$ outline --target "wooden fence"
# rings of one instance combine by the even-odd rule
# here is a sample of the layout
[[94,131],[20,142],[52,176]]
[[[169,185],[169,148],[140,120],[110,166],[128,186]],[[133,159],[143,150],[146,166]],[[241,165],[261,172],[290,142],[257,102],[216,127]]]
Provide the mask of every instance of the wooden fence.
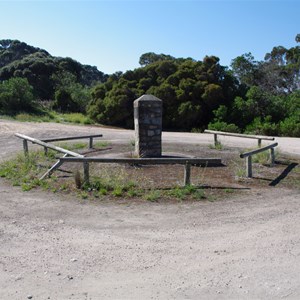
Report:
[[251,178],[252,176],[252,155],[257,154],[259,153],[270,149],[270,154],[271,164],[269,165],[273,166],[275,162],[275,153],[274,149],[278,144],[279,143],[274,143],[272,144],[271,144],[262,148],[260,148],[247,152],[240,154],[240,158],[246,158],[246,171],[247,177]]
[[264,140],[274,141],[275,139],[274,137],[270,137],[253,135],[242,134],[226,132],[209,130],[206,130],[203,132],[207,133],[214,134],[214,143],[216,147],[219,143],[217,137],[217,135],[229,136],[245,138],[253,139],[257,139],[258,141],[258,147],[261,147],[261,143],[263,139]]
[[[77,153],[56,146],[48,142],[53,141],[71,140],[89,138],[102,137],[102,135],[80,136],[74,137],[56,138],[52,138],[40,140],[21,134],[17,133],[14,135],[19,138],[23,139],[23,148],[26,157],[28,154],[28,141],[34,144],[39,145],[47,149],[51,149],[64,154],[63,158],[59,158],[57,162],[40,178],[41,180],[50,175],[64,163],[67,162],[79,162],[83,163],[84,175],[84,181],[89,183],[89,163],[108,163],[131,164],[141,165],[150,164],[154,165],[163,164],[180,164],[185,166],[184,171],[184,184],[186,185],[190,184],[191,165],[207,166],[212,165],[221,165],[221,159],[217,158],[147,158],[110,158],[90,157],[86,157]],[[91,147],[91,141],[90,144]]]
[[151,164],[149,165],[170,164],[179,164],[184,165],[184,185],[190,185],[191,169],[191,165],[205,166],[214,165],[221,165],[221,159],[217,158],[110,158],[88,157],[64,157],[60,159],[60,164],[61,166],[64,162],[83,163],[84,175],[84,181],[89,183],[89,163],[114,163],[123,164],[142,165]]
[[101,134],[97,135],[90,135],[78,136],[66,137],[54,138],[50,138],[42,139],[41,141],[48,143],[48,142],[61,141],[74,140],[85,139],[89,139],[89,148],[92,149],[93,147],[93,142],[94,138],[103,137],[103,135]]

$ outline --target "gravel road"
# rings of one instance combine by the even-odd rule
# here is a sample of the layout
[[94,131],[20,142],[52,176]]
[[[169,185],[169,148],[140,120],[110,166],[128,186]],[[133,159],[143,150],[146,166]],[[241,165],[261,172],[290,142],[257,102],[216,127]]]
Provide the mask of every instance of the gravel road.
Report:
[[[37,191],[23,192],[17,187],[12,187],[0,178],[0,299],[300,299],[300,191],[280,188],[252,189],[241,196],[232,196],[222,201],[169,204],[141,203],[128,204],[106,203],[84,203],[67,196],[62,197],[54,194]],[[0,120],[0,161],[21,149],[21,141],[12,136],[17,132],[37,137],[103,133],[104,139],[122,143],[134,138],[133,131],[104,128],[44,123],[23,123]],[[204,144],[212,143],[213,137],[209,135],[180,133],[163,133],[164,142]],[[282,151],[294,156],[300,153],[300,139],[286,139],[278,139]],[[248,140],[243,145],[239,138],[237,144],[244,147],[253,142]],[[236,140],[227,138],[224,142],[233,144]]]

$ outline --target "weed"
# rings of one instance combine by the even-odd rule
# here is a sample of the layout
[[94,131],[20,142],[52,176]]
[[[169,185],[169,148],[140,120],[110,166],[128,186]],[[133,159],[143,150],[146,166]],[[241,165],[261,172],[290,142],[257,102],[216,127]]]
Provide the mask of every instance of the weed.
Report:
[[259,153],[258,153],[252,156],[252,161],[253,163],[266,164],[269,162],[270,156],[269,151],[264,151]]
[[110,144],[109,142],[105,141],[98,141],[94,143],[94,147],[97,148],[104,148],[109,146]]
[[206,199],[206,197],[203,189],[197,189],[193,194],[193,196],[192,194],[193,199],[198,200]]
[[213,144],[209,145],[209,147],[210,149],[221,150],[223,149],[223,147],[222,143],[218,141],[216,144]]
[[106,188],[102,188],[99,190],[99,194],[102,195],[107,195],[108,193],[107,189]]
[[67,150],[71,150],[70,151],[74,150],[78,150],[87,148],[87,143],[82,142],[79,142],[75,143],[59,143],[57,144],[58,146]]
[[30,191],[32,189],[32,185],[27,183],[24,183],[21,185],[22,191]]
[[112,195],[116,197],[122,197],[123,193],[123,188],[120,186],[116,186],[112,192]]
[[161,192],[158,190],[153,190],[148,193],[144,195],[144,199],[148,201],[155,202],[159,201],[158,200],[161,196]]
[[87,199],[89,195],[87,192],[84,191],[80,193],[81,198],[83,199]]

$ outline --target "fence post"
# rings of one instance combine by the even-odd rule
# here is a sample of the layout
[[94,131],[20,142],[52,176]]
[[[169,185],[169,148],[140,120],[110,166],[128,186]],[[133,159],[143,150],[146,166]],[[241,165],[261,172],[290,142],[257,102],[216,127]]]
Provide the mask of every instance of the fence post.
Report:
[[247,157],[246,158],[246,167],[247,177],[252,178],[252,157],[251,155]]
[[89,149],[92,149],[93,147],[93,139],[91,136],[89,139]]
[[46,147],[44,147],[44,153],[46,157],[48,153],[48,148]]
[[89,183],[89,164],[88,162],[84,162],[83,164],[84,172],[84,183]]
[[258,147],[261,148],[261,145],[262,139],[259,138],[258,141]]
[[270,166],[273,167],[275,163],[275,149],[274,148],[270,148],[270,152],[271,160]]
[[28,144],[27,140],[23,139],[23,147],[25,156],[28,156]]
[[184,186],[190,185],[190,180],[191,168],[191,164],[187,162],[185,165],[184,178]]
[[214,134],[214,144],[216,148],[218,144],[217,135],[217,134]]

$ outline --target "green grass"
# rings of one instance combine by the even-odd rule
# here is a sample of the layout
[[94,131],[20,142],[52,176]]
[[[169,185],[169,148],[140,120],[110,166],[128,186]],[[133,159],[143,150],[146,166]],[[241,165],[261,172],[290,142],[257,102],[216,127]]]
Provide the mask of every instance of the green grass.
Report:
[[152,190],[149,192],[144,194],[144,199],[151,202],[157,202],[161,197],[162,196],[160,191],[158,190]]
[[[15,186],[20,186],[23,191],[29,191],[35,188],[39,188],[57,193],[57,192],[72,194],[76,195],[82,199],[110,198],[141,198],[151,202],[155,202],[162,198],[167,199],[172,199],[183,200],[190,199],[199,200],[205,198],[203,190],[191,185],[183,187],[175,187],[169,190],[151,189],[150,191],[146,188],[142,188],[138,182],[131,180],[125,170],[113,167],[101,168],[101,172],[96,176],[91,176],[89,183],[82,183],[82,173],[76,169],[73,175],[66,178],[64,176],[60,177],[54,176],[60,173],[55,173],[49,178],[42,180],[38,180],[56,160],[54,151],[49,151],[46,157],[43,150],[38,151],[30,151],[26,158],[23,153],[16,156],[15,158],[0,164],[0,176],[7,179]],[[96,167],[94,174],[98,169]]]
[[16,120],[22,122],[51,122],[64,123],[85,124],[94,124],[94,122],[88,117],[81,113],[66,113],[64,114],[58,113],[54,111],[45,111],[45,112],[38,114],[20,113],[14,116],[2,115],[1,114],[0,118],[10,120]]
[[212,149],[219,150],[223,150],[223,146],[221,142],[216,142],[218,143],[209,145],[209,148]]

